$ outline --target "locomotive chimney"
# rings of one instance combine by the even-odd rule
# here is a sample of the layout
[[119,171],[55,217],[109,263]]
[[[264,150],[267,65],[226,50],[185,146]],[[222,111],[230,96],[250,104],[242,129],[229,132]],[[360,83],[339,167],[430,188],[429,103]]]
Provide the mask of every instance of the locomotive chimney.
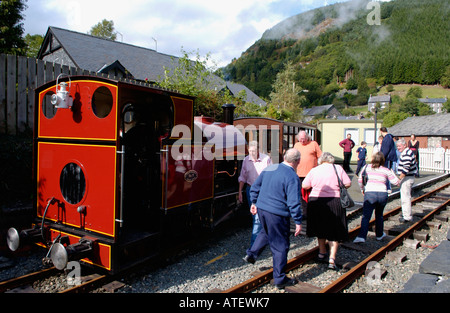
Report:
[[234,104],[230,103],[222,105],[223,113],[223,122],[228,124],[233,125],[234,117],[234,112],[235,108],[236,108]]

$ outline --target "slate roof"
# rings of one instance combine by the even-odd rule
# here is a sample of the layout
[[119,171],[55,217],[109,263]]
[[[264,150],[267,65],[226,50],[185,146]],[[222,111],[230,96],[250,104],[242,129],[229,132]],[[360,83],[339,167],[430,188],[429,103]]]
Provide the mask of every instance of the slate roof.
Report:
[[322,114],[325,110],[328,113],[330,110],[334,108],[334,105],[332,104],[328,105],[316,106],[309,108],[305,108],[303,111],[303,115],[308,116],[313,116],[318,114]]
[[151,49],[144,48],[120,42],[104,39],[86,34],[63,29],[55,27],[49,27],[47,34],[50,32],[55,36],[71,59],[78,67],[83,69],[96,72],[106,66],[118,61],[128,70],[129,70],[136,79],[155,78],[163,74],[163,66],[171,66],[172,56],[159,53]]
[[[46,38],[51,34],[53,35],[77,67],[85,70],[97,72],[103,68],[107,67],[118,61],[135,79],[141,80],[158,81],[164,77],[164,67],[171,69],[177,66],[178,61],[178,57],[160,53],[152,49],[145,48],[121,42],[105,39],[82,33],[50,26],[46,34]],[[220,90],[225,87],[225,82],[215,75],[212,79],[215,84],[214,88]],[[41,59],[44,52],[45,40],[37,57]]]
[[389,96],[391,95],[387,95],[373,96],[371,95],[369,98],[368,103],[377,102],[390,102],[391,97]]
[[[43,59],[47,52],[51,55],[58,49],[62,48],[76,67],[89,71],[98,72],[115,66],[122,70],[127,70],[135,80],[148,80],[152,82],[160,81],[164,76],[164,68],[172,69],[178,65],[178,57],[160,53],[152,49],[137,46],[121,42],[105,39],[82,33],[50,26],[45,37],[44,41],[38,54],[38,59]],[[265,106],[266,102],[260,98],[252,91],[243,85],[230,82],[226,82],[220,77],[212,74],[209,80],[209,88],[218,91],[228,88],[233,95],[237,96],[240,90],[245,90],[247,95],[246,101]],[[60,44],[54,43],[51,52],[49,48],[50,41],[56,39]],[[62,55],[60,54],[54,58]]]
[[447,98],[419,98],[418,100],[423,103],[443,103],[447,102]]
[[450,113],[446,114],[437,114],[424,116],[420,116],[410,117],[395,125],[389,128],[388,131],[394,136],[409,136],[414,133],[417,136],[450,136]]
[[267,103],[256,95],[254,92],[249,89],[244,85],[228,81],[226,83],[227,90],[228,88],[232,94],[236,96],[243,90],[246,92],[246,102],[257,104],[260,106],[266,106]]

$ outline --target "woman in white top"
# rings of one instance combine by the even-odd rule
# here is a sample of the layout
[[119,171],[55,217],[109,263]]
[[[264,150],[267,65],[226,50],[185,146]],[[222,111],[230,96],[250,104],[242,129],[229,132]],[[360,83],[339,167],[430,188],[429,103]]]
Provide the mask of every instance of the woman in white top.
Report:
[[[383,166],[385,159],[383,153],[378,152],[372,156],[372,162],[363,169],[358,179],[361,190],[364,195],[363,214],[360,231],[354,242],[357,243],[365,242],[367,236],[370,220],[373,212],[375,209],[376,227],[376,239],[381,240],[385,237],[385,233],[383,231],[383,212],[385,205],[386,207],[388,197],[386,185],[386,181],[389,180],[392,185],[399,185],[400,181],[393,172],[393,171]],[[368,178],[365,187],[363,184],[362,177],[365,171]]]
[[378,138],[378,140],[374,145],[373,149],[372,156],[376,154],[376,153],[380,151],[381,147],[382,139],[383,141],[383,136],[380,135]]

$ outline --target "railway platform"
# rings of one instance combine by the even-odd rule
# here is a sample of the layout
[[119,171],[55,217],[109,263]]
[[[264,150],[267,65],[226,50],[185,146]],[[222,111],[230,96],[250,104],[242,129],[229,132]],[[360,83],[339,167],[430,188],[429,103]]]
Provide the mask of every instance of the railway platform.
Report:
[[[348,174],[352,182],[351,186],[348,190],[350,195],[355,203],[355,207],[347,209],[349,213],[350,212],[361,206],[362,206],[364,197],[361,192],[360,188],[358,184],[358,179],[355,173],[356,171],[356,165],[350,165],[353,172]],[[413,187],[420,184],[424,183],[432,179],[445,175],[445,174],[433,172],[424,172],[420,171],[420,177],[416,177]],[[392,186],[392,193],[390,197],[399,197],[399,186]]]
[[447,240],[442,241],[424,260],[421,264],[418,273],[413,274],[411,278],[406,283],[400,293],[450,293],[450,279],[448,278],[450,274],[450,230],[447,236]]

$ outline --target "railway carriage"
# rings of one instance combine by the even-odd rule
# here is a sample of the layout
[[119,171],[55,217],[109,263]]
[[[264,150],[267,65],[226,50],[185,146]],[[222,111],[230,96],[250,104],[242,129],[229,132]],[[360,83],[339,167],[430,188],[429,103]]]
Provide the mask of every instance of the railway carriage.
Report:
[[194,98],[155,87],[137,85],[98,77],[84,76],[65,77],[60,75],[56,81],[48,83],[36,89],[35,100],[34,152],[35,216],[32,227],[21,231],[12,228],[8,230],[8,245],[12,251],[27,243],[36,243],[49,249],[48,259],[59,269],[64,269],[70,260],[80,260],[111,272],[116,272],[155,256],[168,247],[174,238],[183,238],[201,228],[211,228],[235,213],[238,189],[237,177],[245,151],[245,138],[232,124],[233,105],[224,105],[224,116],[232,120],[216,122],[209,118],[192,116]]
[[297,140],[297,134],[302,130],[306,131],[309,136],[320,144],[320,137],[316,126],[310,124],[302,123],[287,122],[263,117],[244,117],[234,119],[234,124],[244,135],[247,142],[254,140],[258,142],[262,152],[271,156],[272,160],[276,163],[283,161],[283,155],[285,151],[293,147]]

